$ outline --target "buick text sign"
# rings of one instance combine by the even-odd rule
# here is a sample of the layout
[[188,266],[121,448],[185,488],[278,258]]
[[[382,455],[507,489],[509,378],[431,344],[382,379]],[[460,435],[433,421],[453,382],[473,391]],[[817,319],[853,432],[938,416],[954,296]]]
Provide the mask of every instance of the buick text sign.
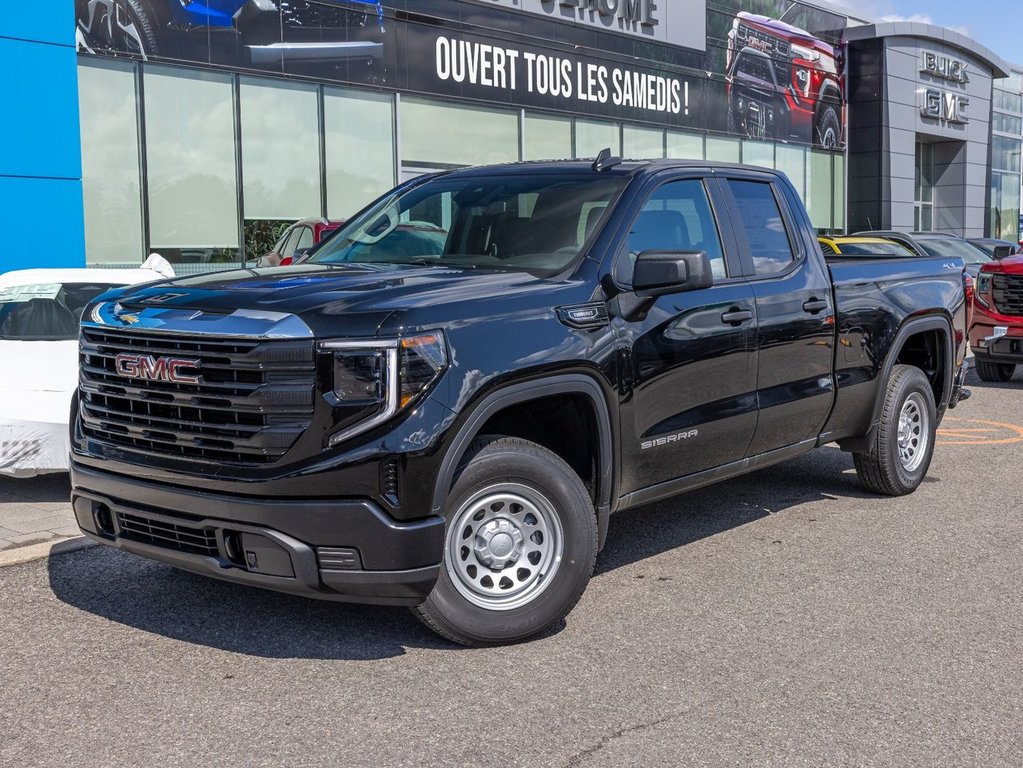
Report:
[[483,4],[505,7],[564,21],[593,27],[603,31],[609,31],[643,37],[659,42],[704,51],[706,46],[706,0],[473,0]]

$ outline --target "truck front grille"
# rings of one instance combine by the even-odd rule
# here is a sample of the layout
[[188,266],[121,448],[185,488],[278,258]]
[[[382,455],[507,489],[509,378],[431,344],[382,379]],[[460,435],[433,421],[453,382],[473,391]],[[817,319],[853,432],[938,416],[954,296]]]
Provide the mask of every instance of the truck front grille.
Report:
[[[82,430],[87,438],[145,454],[233,464],[262,464],[274,462],[286,453],[311,423],[314,406],[315,351],[311,340],[286,341],[203,337],[83,328],[80,347],[80,401]],[[195,361],[182,382],[151,370],[167,359]],[[150,371],[139,376],[132,366],[117,366],[118,355],[141,361]]]
[[999,313],[1007,315],[1023,315],[1023,275],[1006,275],[994,274],[992,278],[992,290],[995,307]]

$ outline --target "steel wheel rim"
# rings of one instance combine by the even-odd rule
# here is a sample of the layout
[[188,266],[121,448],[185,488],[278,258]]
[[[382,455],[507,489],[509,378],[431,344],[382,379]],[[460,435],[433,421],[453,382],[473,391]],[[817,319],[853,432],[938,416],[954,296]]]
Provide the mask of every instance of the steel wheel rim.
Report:
[[489,610],[511,610],[532,602],[548,587],[561,565],[564,547],[564,536],[560,518],[552,502],[536,489],[517,483],[501,483],[480,490],[464,502],[453,516],[447,532],[446,570],[459,594],[474,605]]
[[898,422],[897,445],[901,466],[908,472],[912,472],[919,468],[925,458],[930,441],[928,415],[925,402],[921,394],[914,392],[907,397],[900,411]]

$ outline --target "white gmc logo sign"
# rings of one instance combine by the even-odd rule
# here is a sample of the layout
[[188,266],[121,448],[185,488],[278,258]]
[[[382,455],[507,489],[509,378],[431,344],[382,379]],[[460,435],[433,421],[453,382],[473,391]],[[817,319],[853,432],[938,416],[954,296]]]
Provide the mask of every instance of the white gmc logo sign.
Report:
[[118,375],[130,378],[171,383],[192,384],[197,384],[201,381],[197,374],[182,372],[186,369],[197,370],[200,365],[200,360],[121,353],[115,357],[115,370]]

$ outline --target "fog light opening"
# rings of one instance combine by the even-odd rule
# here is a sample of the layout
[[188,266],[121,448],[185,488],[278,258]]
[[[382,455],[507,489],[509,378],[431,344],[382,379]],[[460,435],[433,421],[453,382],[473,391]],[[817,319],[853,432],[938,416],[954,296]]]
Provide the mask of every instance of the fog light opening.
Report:
[[234,564],[243,567],[245,566],[244,554],[241,542],[241,537],[238,532],[230,531],[225,531],[223,536],[225,553],[228,560]]
[[94,509],[93,514],[95,523],[98,531],[102,534],[108,536],[113,536],[115,532],[112,513],[108,506],[101,504],[97,504]]

